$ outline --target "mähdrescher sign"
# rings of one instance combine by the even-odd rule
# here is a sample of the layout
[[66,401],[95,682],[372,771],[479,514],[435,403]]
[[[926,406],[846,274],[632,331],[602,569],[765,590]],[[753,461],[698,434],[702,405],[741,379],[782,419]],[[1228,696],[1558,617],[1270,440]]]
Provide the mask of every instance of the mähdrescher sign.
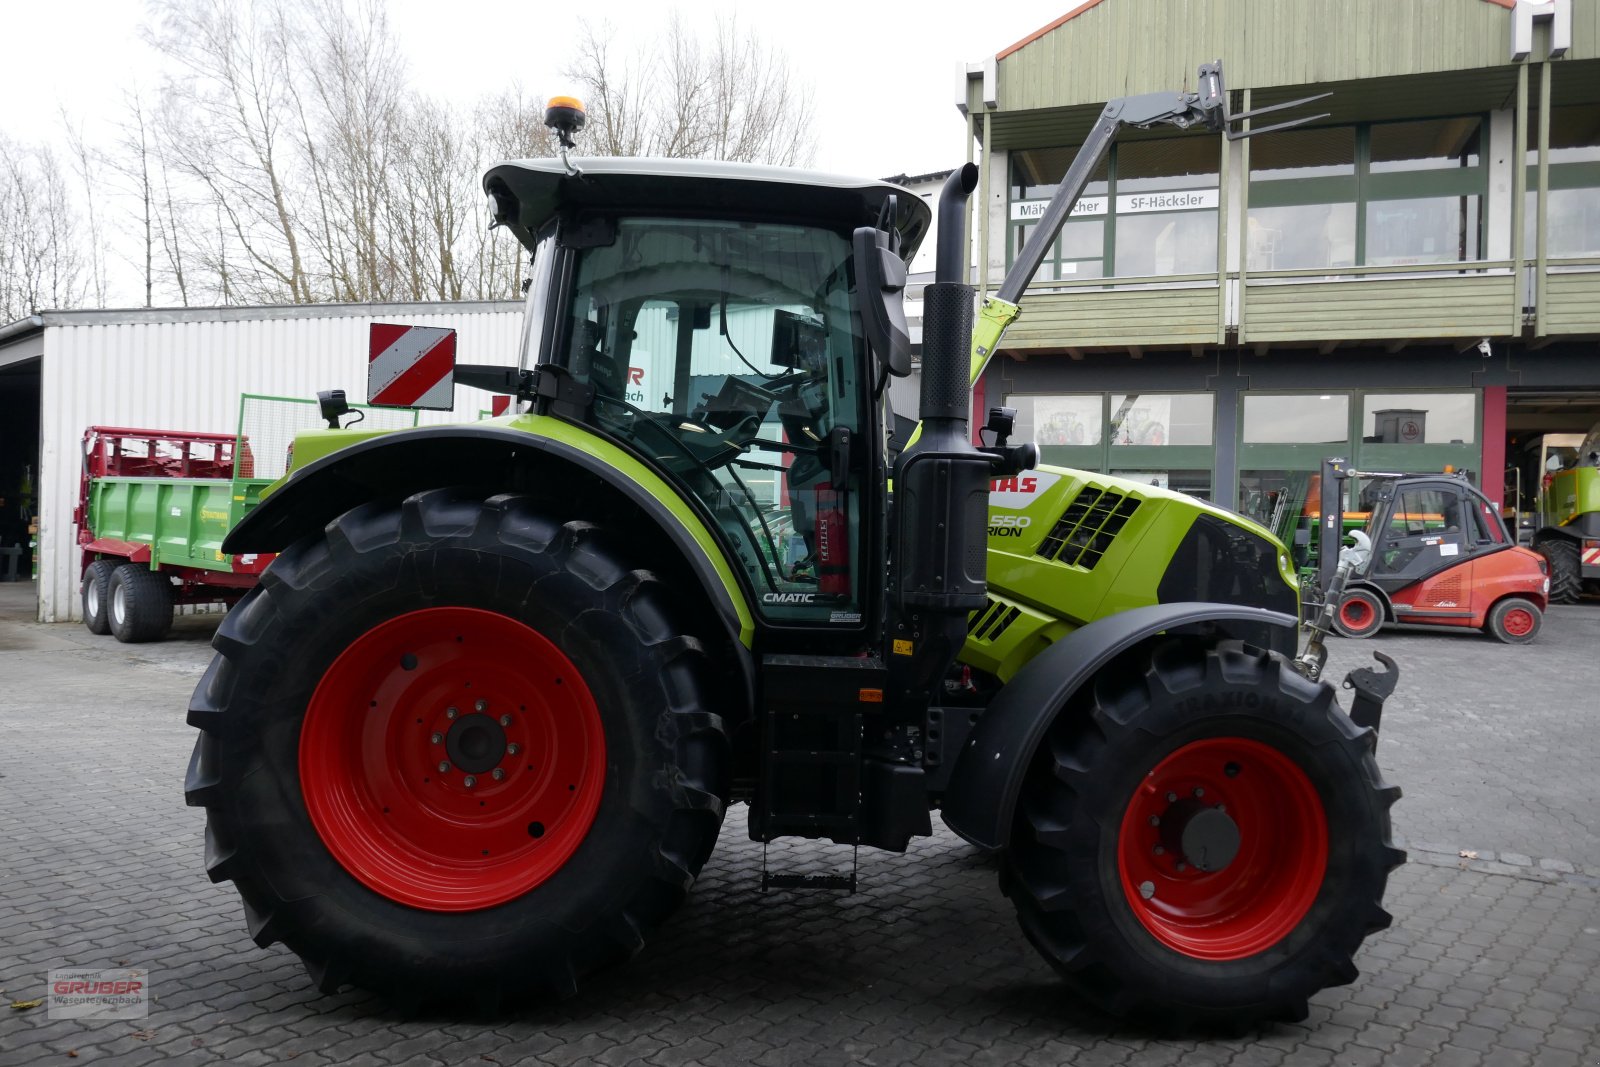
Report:
[[[1173,211],[1215,209],[1219,202],[1219,192],[1217,188],[1126,194],[1116,196],[1116,214],[1128,214]],[[1010,205],[1010,220],[1014,222],[1031,222],[1042,217],[1049,201],[1045,200],[1013,201]],[[1074,206],[1070,217],[1098,216],[1107,214],[1109,198],[1105,196],[1081,197]]]

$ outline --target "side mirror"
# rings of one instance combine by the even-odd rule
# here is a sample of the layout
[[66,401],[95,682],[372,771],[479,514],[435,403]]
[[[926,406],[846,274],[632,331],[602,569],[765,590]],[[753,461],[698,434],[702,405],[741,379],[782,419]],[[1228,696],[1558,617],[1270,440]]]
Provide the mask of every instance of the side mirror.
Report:
[[907,278],[906,263],[889,247],[890,233],[876,227],[859,227],[852,233],[856,275],[856,299],[867,342],[883,366],[893,375],[904,378],[911,369],[911,344],[904,311],[904,289]]
[[1545,466],[1547,472],[1552,473],[1556,473],[1563,469],[1563,463],[1561,457],[1557,454],[1552,454],[1547,459]]

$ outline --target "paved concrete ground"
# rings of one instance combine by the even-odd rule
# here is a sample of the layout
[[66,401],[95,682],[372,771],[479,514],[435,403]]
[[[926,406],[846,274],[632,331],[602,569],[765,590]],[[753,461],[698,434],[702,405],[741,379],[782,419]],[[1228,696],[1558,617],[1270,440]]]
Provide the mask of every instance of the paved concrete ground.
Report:
[[1394,813],[1413,860],[1393,875],[1388,903],[1397,923],[1366,943],[1358,983],[1317,997],[1309,1020],[1229,1040],[1168,1040],[1120,1027],[1075,1005],[1021,937],[988,865],[947,832],[917,844],[906,857],[862,853],[863,891],[855,896],[755,892],[761,849],[745,839],[742,809],[736,809],[691,901],[634,963],[594,990],[556,1008],[498,1020],[402,1019],[364,994],[317,995],[290,953],[253,947],[232,888],[208,884],[201,869],[201,812],[182,806],[181,781],[193,736],[182,716],[216,618],[184,618],[169,643],[128,647],[72,627],[25,623],[27,587],[0,585],[0,985],[6,1002],[40,997],[49,967],[148,966],[155,998],[145,1023],[48,1021],[43,1008],[0,1013],[0,1065],[68,1062],[566,1064],[1022,1064],[1347,1065],[1600,1064],[1600,700],[1600,603],[1554,610],[1539,645],[1513,649],[1476,636],[1390,635],[1369,643],[1335,642],[1333,666],[1341,673],[1379,647],[1401,660],[1407,675],[1388,712],[1379,759],[1407,794]]

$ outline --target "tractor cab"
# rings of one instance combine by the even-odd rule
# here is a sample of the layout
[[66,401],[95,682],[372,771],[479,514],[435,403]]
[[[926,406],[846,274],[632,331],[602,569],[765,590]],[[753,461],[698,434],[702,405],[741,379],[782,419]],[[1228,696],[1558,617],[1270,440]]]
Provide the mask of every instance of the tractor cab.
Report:
[[[1385,624],[1484,630],[1509,643],[1524,643],[1536,637],[1548,599],[1550,584],[1545,562],[1535,553],[1512,543],[1489,500],[1461,474],[1366,473],[1349,469],[1341,459],[1329,459],[1322,468],[1323,515],[1338,517],[1348,482],[1360,482],[1359,509],[1369,516],[1357,539],[1363,558],[1352,570],[1345,585],[1335,592],[1325,571],[1324,585],[1336,599],[1334,627],[1346,637],[1374,636]],[[1321,523],[1324,543],[1340,535],[1336,518]],[[1324,544],[1319,555],[1330,562],[1339,555],[1334,544]]]
[[1393,592],[1474,558],[1505,550],[1511,545],[1501,524],[1496,519],[1492,504],[1463,478],[1442,475],[1434,477],[1385,476],[1367,484],[1361,494],[1363,509],[1370,513],[1364,530],[1371,543],[1371,560],[1366,578],[1375,585]]

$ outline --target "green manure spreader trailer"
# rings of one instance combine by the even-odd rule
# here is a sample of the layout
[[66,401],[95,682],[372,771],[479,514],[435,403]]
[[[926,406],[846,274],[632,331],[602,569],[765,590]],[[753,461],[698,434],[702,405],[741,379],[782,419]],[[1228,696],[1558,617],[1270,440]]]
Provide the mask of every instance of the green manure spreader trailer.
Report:
[[[528,998],[564,997],[638,951],[689,892],[733,803],[745,802],[752,839],[806,838],[897,851],[932,831],[931,814],[996,860],[1025,935],[1077,993],[1114,1013],[1180,1025],[1304,1017],[1314,993],[1353,980],[1358,946],[1390,922],[1381,898],[1396,863],[1388,810],[1399,794],[1374,763],[1375,730],[1394,672],[1352,671],[1349,711],[1321,678],[1320,632],[1296,658],[1297,585],[1285,547],[1260,526],[1194,498],[1115,478],[1037,466],[1035,446],[1008,442],[1008,413],[992,412],[983,448],[970,443],[970,390],[1052,239],[1119,128],[1160,123],[1227,131],[1220,65],[1205,65],[1195,91],[1111,101],[1010,276],[981,306],[961,275],[962,220],[977,168],[955,170],[941,195],[937,279],[925,292],[919,431],[902,450],[891,449],[886,381],[911,370],[903,301],[907,264],[932,221],[920,198],[891,184],[787,169],[698,161],[561,158],[502,163],[483,179],[497,216],[531,255],[521,367],[455,367],[455,381],[517,396],[519,412],[477,423],[377,434],[331,429],[297,436],[293,471],[228,535],[223,551],[279,554],[218,630],[215,656],[188,708],[197,736],[186,797],[207,810],[205,865],[212,879],[234,882],[256,943],[285,942],[327,992],[353,983],[401,1004],[489,1011]],[[854,888],[856,877],[763,870],[763,889]],[[574,100],[554,100],[546,117],[568,148],[584,116]]]

